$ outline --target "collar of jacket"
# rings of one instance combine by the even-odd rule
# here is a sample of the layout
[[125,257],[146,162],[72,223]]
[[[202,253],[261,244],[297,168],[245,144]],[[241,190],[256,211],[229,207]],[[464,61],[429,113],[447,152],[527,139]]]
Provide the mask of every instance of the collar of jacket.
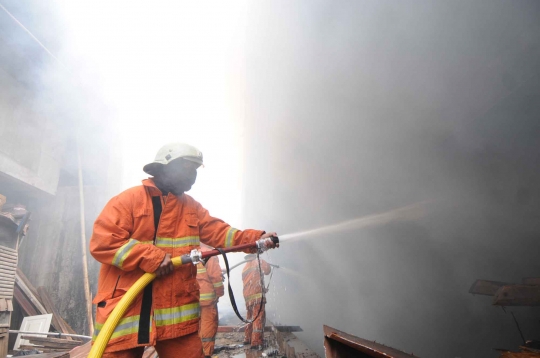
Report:
[[[159,188],[155,185],[154,181],[150,178],[142,180],[142,182],[143,186],[148,189],[151,196],[161,196],[163,195]],[[171,196],[175,197],[179,200],[183,200],[182,199],[184,195],[183,193],[182,196],[178,197],[171,193],[170,192],[167,196],[167,197]]]

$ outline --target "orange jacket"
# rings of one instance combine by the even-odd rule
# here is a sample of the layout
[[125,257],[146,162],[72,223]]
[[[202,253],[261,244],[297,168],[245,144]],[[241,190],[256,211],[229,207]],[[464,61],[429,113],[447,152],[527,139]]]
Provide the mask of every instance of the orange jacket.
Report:
[[[187,194],[177,197],[170,193],[164,198],[151,179],[143,180],[143,185],[131,188],[111,199],[95,222],[93,234],[90,241],[90,251],[94,258],[102,263],[98,281],[98,291],[93,301],[97,305],[94,337],[96,337],[110,313],[127,290],[146,272],[153,272],[158,268],[167,252],[174,257],[186,254],[195,248],[199,248],[200,241],[214,247],[227,247],[254,242],[262,235],[263,231],[252,230],[238,231],[221,220],[213,217],[197,202]],[[156,279],[153,283],[149,338],[150,342],[142,343],[138,342],[142,295],[131,305],[115,330],[105,352],[122,350],[144,345],[154,345],[157,340],[170,339],[198,331],[200,313],[199,300],[199,285],[196,279],[196,269],[194,265],[182,265],[171,274]],[[153,195],[161,197],[162,209],[155,245],[153,244],[154,232],[154,224],[152,200]]]
[[[243,289],[243,293],[246,305],[249,305],[259,303],[262,296],[262,292],[264,288],[261,285],[261,280],[259,268],[259,264],[258,260],[252,260],[246,264],[242,272],[242,278],[244,287]],[[260,258],[260,265],[263,275],[269,275],[271,271],[271,266],[264,260]]]
[[[205,306],[217,303],[219,297],[223,296],[223,285],[221,271],[219,264],[219,259],[216,257],[211,257],[204,266],[202,263],[197,264],[197,278],[200,288],[200,305]],[[221,290],[216,289],[221,287]]]

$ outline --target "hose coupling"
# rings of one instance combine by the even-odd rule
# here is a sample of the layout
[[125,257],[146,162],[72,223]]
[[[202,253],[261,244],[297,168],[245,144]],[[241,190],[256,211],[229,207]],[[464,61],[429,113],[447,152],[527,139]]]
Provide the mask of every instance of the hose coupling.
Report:
[[200,261],[201,263],[202,253],[200,250],[194,249],[192,250],[191,251],[189,256],[191,260],[191,262],[195,265],[197,265]]

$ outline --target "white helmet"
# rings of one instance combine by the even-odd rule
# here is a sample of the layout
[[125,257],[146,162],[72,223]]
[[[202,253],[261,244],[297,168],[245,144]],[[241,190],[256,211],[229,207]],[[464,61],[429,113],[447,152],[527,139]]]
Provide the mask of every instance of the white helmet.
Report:
[[147,173],[154,176],[158,169],[162,165],[166,165],[172,161],[179,158],[183,158],[190,161],[203,165],[203,154],[196,148],[188,144],[182,143],[172,143],[164,146],[160,149],[156,155],[154,162],[148,164],[143,167],[143,170]]

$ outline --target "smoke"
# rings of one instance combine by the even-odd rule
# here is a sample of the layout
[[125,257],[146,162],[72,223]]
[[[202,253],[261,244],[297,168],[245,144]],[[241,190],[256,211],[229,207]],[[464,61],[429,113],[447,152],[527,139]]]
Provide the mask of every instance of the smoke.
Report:
[[[295,3],[274,1],[249,6],[246,51],[248,103],[244,223],[283,234],[308,231],[390,211],[417,202],[429,201],[425,215],[412,220],[388,221],[379,225],[354,227],[290,241],[271,255],[270,261],[287,269],[276,272],[269,296],[269,319],[303,327],[304,333],[298,334],[315,350],[322,353],[323,323],[364,338],[379,341],[423,357],[496,357],[493,347],[515,349],[522,342],[510,315],[491,305],[490,297],[468,295],[469,286],[478,278],[515,282],[538,273],[540,190],[539,146],[540,83],[540,8],[537,2],[471,1],[437,2],[300,1]],[[539,333],[537,309],[514,308],[527,339],[537,338]]]
[[[361,337],[376,340],[424,357],[491,357],[493,347],[516,348],[521,342],[510,315],[490,306],[490,298],[469,296],[468,286],[477,278],[513,282],[538,274],[540,192],[539,141],[540,85],[540,8],[537,1],[332,1],[210,2],[195,6],[170,3],[57,1],[53,6],[6,0],[2,2],[75,76],[62,70],[24,31],[14,26],[3,12],[0,27],[7,45],[1,62],[10,72],[0,74],[22,93],[2,89],[2,108],[12,109],[12,96],[20,101],[17,107],[28,111],[28,103],[36,103],[36,114],[22,116],[43,124],[42,112],[46,112],[64,137],[72,137],[74,118],[84,123],[82,143],[87,179],[103,184],[105,172],[100,164],[112,152],[124,159],[125,186],[137,184],[144,175],[140,169],[164,142],[184,140],[200,146],[208,160],[194,194],[214,214],[238,226],[262,228],[286,235],[349,222],[345,227],[291,241],[265,259],[284,267],[275,273],[268,304],[270,320],[304,327],[300,337],[322,355],[322,324],[327,324]],[[514,310],[527,338],[538,337],[538,311],[519,307]],[[380,216],[422,201],[429,203],[420,215],[397,220]],[[243,187],[243,225],[237,225],[238,201]],[[69,155],[58,159],[68,172],[72,167]],[[33,129],[29,143],[42,132]],[[237,268],[235,285],[241,285]]]

